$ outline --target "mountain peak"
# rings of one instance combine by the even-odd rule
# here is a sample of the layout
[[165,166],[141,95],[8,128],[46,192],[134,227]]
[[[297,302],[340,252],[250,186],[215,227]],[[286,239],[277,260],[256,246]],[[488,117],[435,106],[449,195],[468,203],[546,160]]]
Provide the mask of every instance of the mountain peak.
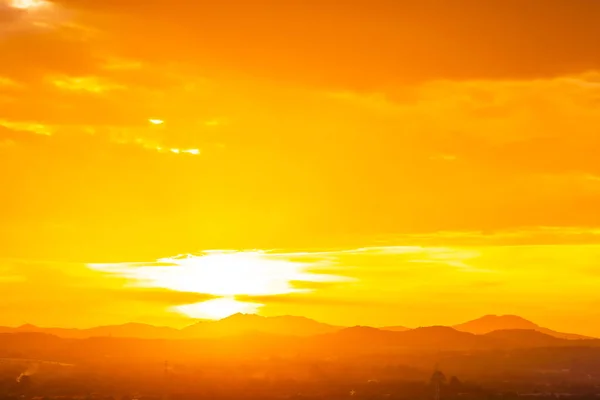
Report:
[[516,315],[507,314],[503,315],[499,315],[489,314],[491,315],[486,315],[478,319],[474,320],[475,321],[490,321],[494,320],[499,321],[505,321],[509,322],[511,321],[515,322],[517,321],[527,323],[533,325],[537,325],[530,321],[520,316]]
[[23,330],[35,330],[39,329],[38,327],[32,324],[26,324],[19,326],[18,329]]
[[219,321],[223,322],[224,321],[245,321],[254,320],[256,321],[265,318],[255,314],[251,314],[237,313],[221,319]]
[[522,317],[515,315],[486,315],[482,317],[462,324],[456,325],[452,327],[459,331],[472,333],[481,335],[490,333],[496,331],[522,331],[524,330],[535,331],[557,338],[574,340],[579,339],[587,339],[587,337],[574,334],[557,332],[547,328],[542,327]]
[[513,315],[486,315],[482,317],[453,327],[460,331],[478,334],[484,334],[498,330],[505,330],[524,329],[535,330],[540,327],[536,324],[519,316]]
[[237,313],[220,320],[200,322],[183,329],[183,334],[188,337],[214,337],[233,336],[255,332],[266,334],[301,336],[308,336],[336,331],[341,328],[315,321],[306,317],[286,316],[278,316],[268,317],[255,314],[249,314]]

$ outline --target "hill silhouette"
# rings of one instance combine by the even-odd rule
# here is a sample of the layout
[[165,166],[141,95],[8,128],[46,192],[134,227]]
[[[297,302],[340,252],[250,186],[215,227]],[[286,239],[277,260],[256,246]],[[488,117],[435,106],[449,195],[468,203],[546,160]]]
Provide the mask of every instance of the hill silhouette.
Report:
[[542,327],[534,323],[519,316],[511,315],[486,315],[486,316],[454,326],[452,327],[459,331],[481,335],[500,330],[530,330],[535,331],[557,338],[572,340],[591,339],[582,335],[558,332],[547,328]]
[[303,317],[288,316],[266,317],[250,314],[236,314],[223,319],[214,321],[210,320],[198,322],[182,329],[178,329],[167,327],[160,327],[137,323],[104,326],[85,329],[53,328],[44,328],[29,324],[13,328],[9,327],[0,327],[0,333],[44,333],[64,338],[82,339],[96,337],[108,337],[154,339],[180,339],[229,337],[252,333],[258,333],[289,336],[312,336],[337,331],[343,328],[322,323]]
[[335,333],[322,336],[320,340],[331,346],[340,347],[359,347],[364,349],[371,348],[391,347],[399,349],[460,350],[469,350],[501,347],[499,341],[493,338],[458,331],[452,328],[440,326],[418,328],[401,332],[359,326],[341,330]]
[[497,339],[511,346],[527,348],[530,347],[544,347],[567,346],[578,342],[574,342],[567,339],[563,339],[554,337],[535,330],[515,329],[509,330],[498,330],[485,334],[484,336]]
[[385,326],[378,329],[389,331],[393,331],[402,332],[407,331],[412,329],[404,326]]
[[318,322],[308,318],[303,317],[289,316],[265,317],[252,314],[243,314],[239,313],[217,321],[203,321],[188,327],[182,329],[182,337],[191,338],[216,337],[234,336],[242,334],[253,333],[260,333],[277,335],[296,336],[312,336],[337,331],[343,328]]
[[288,316],[265,317],[252,314],[236,314],[220,320],[203,320],[181,329],[136,323],[95,327],[87,329],[45,328],[29,324],[16,327],[0,327],[0,333],[44,333],[70,339],[81,339],[97,337],[156,339],[203,339],[232,337],[251,334],[258,334],[297,337],[308,337],[338,333],[342,339],[350,341],[357,340],[363,336],[365,341],[370,340],[399,343],[397,337],[389,334],[403,334],[403,340],[410,344],[412,340],[424,345],[428,339],[432,346],[436,339],[457,346],[461,343],[473,346],[477,341],[482,342],[476,337],[485,336],[489,339],[500,337],[488,334],[498,331],[505,332],[497,335],[506,335],[506,331],[533,331],[556,339],[575,340],[585,340],[590,338],[582,335],[558,332],[538,325],[521,317],[508,315],[502,316],[490,315],[452,327],[436,326],[412,329],[402,326],[389,326],[380,328],[364,327],[359,326],[350,328],[337,326],[319,322],[305,317]]
[[181,333],[178,329],[167,327],[159,327],[147,324],[133,323],[95,327],[87,329],[53,328],[44,328],[29,324],[24,325],[14,328],[0,327],[0,333],[43,333],[57,336],[63,338],[67,338],[80,339],[94,337],[127,337],[145,339],[174,339],[180,337]]
[[75,363],[87,360],[100,360],[148,362],[167,359],[174,360],[190,360],[214,357],[230,357],[242,359],[246,357],[279,357],[283,355],[313,354],[319,357],[378,354],[437,352],[444,351],[470,353],[502,350],[547,348],[584,349],[600,348],[600,340],[572,340],[556,338],[533,330],[512,330],[496,331],[483,335],[461,332],[449,327],[425,327],[403,332],[388,331],[367,327],[352,327],[329,333],[304,337],[257,333],[248,333],[220,338],[180,339],[171,340],[110,337],[101,337],[81,339],[67,339],[44,333],[0,333],[0,359],[16,359],[49,360],[70,363]]

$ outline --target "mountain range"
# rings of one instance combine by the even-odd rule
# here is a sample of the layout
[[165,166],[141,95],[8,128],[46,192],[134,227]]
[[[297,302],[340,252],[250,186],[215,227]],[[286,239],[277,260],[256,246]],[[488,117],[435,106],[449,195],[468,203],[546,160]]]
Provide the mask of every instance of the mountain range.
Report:
[[130,323],[119,325],[103,326],[84,329],[54,328],[44,328],[29,324],[16,327],[0,327],[0,333],[45,333],[63,338],[78,339],[97,337],[113,337],[151,339],[184,339],[229,337],[252,333],[260,333],[289,336],[311,336],[338,331],[343,328],[318,322],[304,317],[287,316],[265,317],[252,314],[236,314],[220,320],[203,320],[182,329],[167,327],[162,327],[138,323]]
[[538,325],[519,316],[507,315],[501,316],[489,315],[451,327],[433,327],[413,329],[401,326],[389,326],[380,328],[362,327],[347,328],[318,322],[304,317],[289,316],[269,317],[247,314],[236,314],[217,321],[201,321],[182,329],[155,326],[136,323],[80,329],[56,328],[43,328],[28,324],[18,327],[0,327],[0,333],[45,333],[63,338],[78,339],[97,337],[110,337],[152,339],[199,339],[231,337],[252,333],[284,336],[307,337],[338,333],[350,341],[370,335],[386,341],[401,332],[405,338],[429,336],[443,338],[446,344],[452,338],[465,338],[460,334],[468,334],[476,336],[497,337],[502,334],[496,333],[502,331],[504,336],[516,331],[529,331],[551,339],[576,340],[591,339],[582,335],[558,332]]
[[332,332],[303,337],[252,332],[228,337],[159,339],[126,338],[120,337],[64,338],[41,332],[0,333],[0,360],[42,360],[65,363],[140,363],[157,365],[167,359],[177,363],[190,361],[231,359],[244,360],[260,359],[283,360],[311,357],[329,360],[378,355],[405,357],[430,357],[441,352],[478,358],[475,354],[485,357],[490,354],[503,354],[507,351],[524,351],[545,350],[554,357],[580,357],[587,353],[600,354],[600,339],[569,340],[555,337],[533,330],[500,330],[480,335],[459,331],[451,327],[435,326],[419,328],[400,332],[367,327],[351,327]]

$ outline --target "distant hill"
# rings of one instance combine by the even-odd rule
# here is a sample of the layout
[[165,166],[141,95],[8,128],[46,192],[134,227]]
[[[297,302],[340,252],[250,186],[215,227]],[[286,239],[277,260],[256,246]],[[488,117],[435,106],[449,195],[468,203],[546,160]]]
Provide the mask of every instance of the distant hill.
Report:
[[509,330],[498,330],[485,334],[486,337],[494,338],[515,347],[521,347],[525,348],[534,347],[544,347],[567,346],[571,345],[573,342],[569,340],[555,337],[535,330],[515,329]]
[[152,339],[173,339],[178,338],[181,334],[179,330],[167,327],[158,327],[145,324],[131,323],[120,325],[104,326],[85,329],[53,328],[43,328],[28,324],[14,328],[4,327],[0,327],[0,333],[40,333],[54,335],[63,338],[81,339],[95,337],[114,337],[129,338]]
[[181,330],[183,337],[189,338],[197,338],[216,337],[233,336],[250,333],[260,333],[276,335],[295,336],[313,336],[338,331],[343,328],[322,323],[303,317],[287,316],[269,317],[247,314],[236,314],[226,318],[216,321],[203,321],[185,328]]
[[477,334],[459,331],[453,328],[441,326],[425,327],[400,332],[359,326],[320,336],[319,341],[332,347],[338,348],[375,349],[384,347],[391,348],[421,350],[460,351],[525,348],[558,347],[600,347],[600,340],[592,339],[571,340],[552,336],[536,330],[527,329],[497,330],[484,334]]
[[81,339],[97,337],[133,338],[148,339],[195,339],[232,337],[250,334],[262,334],[297,337],[307,337],[337,333],[344,337],[363,335],[381,338],[390,336],[386,334],[404,334],[404,340],[410,343],[412,339],[421,344],[438,340],[442,343],[453,343],[457,347],[461,343],[476,343],[479,339],[473,335],[486,335],[495,331],[534,331],[557,339],[579,340],[592,339],[581,335],[557,332],[540,326],[521,317],[508,315],[502,316],[490,315],[451,327],[436,326],[432,327],[412,329],[401,326],[389,326],[380,328],[362,327],[347,328],[321,323],[305,317],[289,316],[265,317],[252,314],[236,314],[217,321],[207,320],[198,322],[182,329],[155,326],[137,323],[96,327],[87,329],[45,328],[27,324],[19,327],[0,327],[0,333],[44,333],[70,339]]
[[340,347],[352,347],[367,348],[390,347],[408,349],[453,350],[467,350],[493,348],[501,347],[501,343],[495,339],[469,333],[461,332],[449,327],[435,326],[403,331],[394,331],[365,327],[356,327],[344,329],[337,332],[322,336],[321,340],[331,346]]
[[379,328],[379,329],[387,331],[391,331],[402,332],[407,331],[412,329],[407,327],[401,326],[386,326]]
[[419,346],[442,349],[442,348],[455,349],[473,349],[480,348],[495,347],[496,343],[484,337],[465,332],[462,332],[452,328],[443,326],[434,326],[432,327],[423,327],[399,333],[410,346]]
[[0,333],[43,333],[65,338],[80,339],[98,337],[132,338],[149,339],[183,339],[228,337],[251,333],[259,333],[289,336],[312,336],[337,331],[342,328],[318,322],[307,318],[290,316],[268,317],[246,314],[236,314],[217,321],[202,321],[188,327],[181,329],[166,327],[158,327],[146,324],[132,323],[120,325],[104,326],[85,329],[51,328],[43,328],[28,324],[16,328],[6,327],[0,327]]
[[547,328],[542,327],[530,321],[518,316],[512,315],[504,315],[500,316],[494,315],[489,315],[461,324],[452,327],[459,331],[472,333],[481,335],[500,330],[532,330],[557,338],[572,340],[591,339],[588,337],[576,334],[558,332]]
[[506,351],[529,349],[557,349],[555,354],[562,354],[560,349],[568,350],[578,348],[579,354],[600,350],[600,340],[570,340],[557,338],[532,330],[500,330],[482,335],[461,332],[449,327],[427,327],[401,332],[388,331],[367,327],[354,327],[318,335],[304,336],[279,335],[268,333],[245,333],[235,336],[170,340],[115,337],[99,337],[80,339],[67,339],[44,333],[30,332],[0,333],[0,359],[22,359],[56,361],[70,363],[92,360],[104,362],[138,362],[149,363],[167,359],[180,360],[219,359],[223,357],[236,357],[240,359],[274,357],[295,357],[300,354],[323,358],[352,355],[391,354],[395,351],[424,355],[442,352],[469,354],[501,350]]

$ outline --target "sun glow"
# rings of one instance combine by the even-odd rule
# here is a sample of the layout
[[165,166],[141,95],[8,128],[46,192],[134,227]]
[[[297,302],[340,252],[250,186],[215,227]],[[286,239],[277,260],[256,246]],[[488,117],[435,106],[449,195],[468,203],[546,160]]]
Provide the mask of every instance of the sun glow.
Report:
[[48,5],[48,2],[44,0],[13,0],[11,4],[12,7],[26,10],[39,8]]
[[310,285],[297,285],[298,282],[319,282],[345,280],[341,277],[312,272],[311,265],[291,260],[285,257],[271,255],[267,252],[255,251],[240,252],[234,251],[209,251],[199,255],[186,255],[169,258],[159,259],[156,263],[138,264],[94,264],[89,266],[94,269],[112,273],[128,279],[133,286],[168,289],[174,291],[210,294],[221,298],[200,303],[178,306],[174,309],[193,318],[220,318],[240,312],[247,313],[255,313],[263,304],[238,301],[234,296],[270,296],[293,293],[311,292]]
[[175,310],[193,318],[208,319],[222,319],[237,313],[250,314],[256,313],[263,305],[258,303],[243,302],[235,300],[234,298],[222,298],[198,303],[174,307]]
[[190,255],[157,260],[162,266],[149,265],[123,269],[122,273],[142,286],[157,287],[178,291],[204,293],[220,296],[251,295],[272,295],[289,293],[300,290],[293,287],[292,282],[297,281],[315,280],[310,273],[304,272],[305,264],[279,259],[271,259],[260,252],[223,252],[217,251],[198,256]]

